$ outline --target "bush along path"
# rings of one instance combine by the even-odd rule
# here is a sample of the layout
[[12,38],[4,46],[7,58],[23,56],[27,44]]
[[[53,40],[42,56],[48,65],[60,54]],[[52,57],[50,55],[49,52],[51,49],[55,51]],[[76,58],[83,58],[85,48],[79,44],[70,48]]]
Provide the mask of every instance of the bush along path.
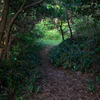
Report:
[[39,66],[39,70],[41,70],[41,75],[42,73],[40,80],[41,78],[41,83],[40,85],[41,87],[39,92],[38,93],[34,93],[31,98],[27,99],[30,100],[100,100],[100,87],[95,91],[97,92],[92,92],[88,89],[93,87],[88,85],[87,82],[91,82],[92,79],[93,81],[93,74],[83,73],[79,71],[75,71],[67,70],[62,69],[61,67],[59,68],[54,67],[53,64],[50,63],[48,59],[48,51],[54,46],[50,46],[48,47],[47,47],[43,50],[40,52],[40,54],[42,58],[43,67],[41,69]]

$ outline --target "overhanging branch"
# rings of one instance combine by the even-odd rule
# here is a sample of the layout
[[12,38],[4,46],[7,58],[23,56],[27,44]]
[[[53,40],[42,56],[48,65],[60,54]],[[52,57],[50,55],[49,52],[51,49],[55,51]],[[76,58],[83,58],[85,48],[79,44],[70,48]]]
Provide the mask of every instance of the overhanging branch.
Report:
[[30,4],[23,8],[23,10],[29,7],[37,5],[43,2],[43,0],[41,0],[35,3]]

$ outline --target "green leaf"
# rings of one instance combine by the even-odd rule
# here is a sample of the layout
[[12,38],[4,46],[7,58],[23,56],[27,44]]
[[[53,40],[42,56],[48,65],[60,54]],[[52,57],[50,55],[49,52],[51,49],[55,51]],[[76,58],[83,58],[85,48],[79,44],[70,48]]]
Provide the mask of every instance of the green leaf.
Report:
[[23,0],[20,0],[20,2],[23,2]]
[[96,78],[96,84],[99,80],[99,77],[97,75]]
[[40,91],[41,86],[38,86],[37,90],[35,91],[38,92]]

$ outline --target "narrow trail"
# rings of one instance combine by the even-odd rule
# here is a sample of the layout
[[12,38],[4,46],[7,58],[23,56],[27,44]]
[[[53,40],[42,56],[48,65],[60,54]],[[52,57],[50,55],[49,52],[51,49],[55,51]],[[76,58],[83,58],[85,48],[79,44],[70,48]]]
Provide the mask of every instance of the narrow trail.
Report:
[[[41,79],[42,77],[41,89],[39,93],[35,93],[33,96],[32,100],[100,100],[100,91],[97,93],[93,93],[88,90],[87,85],[87,80],[88,82],[90,78],[91,80],[92,74],[89,74],[89,75],[85,73],[84,74],[78,71],[76,72],[74,72],[70,70],[65,70],[61,68],[55,68],[50,62],[48,59],[48,55],[47,55],[49,50],[53,47],[52,46],[48,46],[50,47],[47,47],[43,50],[40,52],[40,54],[42,58],[43,67],[39,70],[42,70],[42,75]],[[30,98],[29,100],[31,100]]]

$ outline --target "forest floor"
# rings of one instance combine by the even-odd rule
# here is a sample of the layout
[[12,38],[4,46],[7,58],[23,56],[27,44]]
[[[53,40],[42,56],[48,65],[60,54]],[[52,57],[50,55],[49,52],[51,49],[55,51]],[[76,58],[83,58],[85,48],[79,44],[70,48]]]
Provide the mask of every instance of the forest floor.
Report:
[[[91,73],[83,73],[79,71],[64,70],[64,69],[60,67],[58,68],[54,67],[53,63],[52,65],[51,63],[48,59],[48,51],[54,46],[49,46],[44,49],[40,51],[40,54],[42,58],[43,67],[38,66],[38,70],[42,71],[41,72],[41,88],[39,93],[35,93],[31,96],[33,97],[28,99],[29,100],[100,100],[100,85],[98,88],[94,93],[89,91],[88,87],[87,86],[87,82],[91,81],[93,78],[93,74]],[[100,83],[100,82],[98,83],[99,85]]]

